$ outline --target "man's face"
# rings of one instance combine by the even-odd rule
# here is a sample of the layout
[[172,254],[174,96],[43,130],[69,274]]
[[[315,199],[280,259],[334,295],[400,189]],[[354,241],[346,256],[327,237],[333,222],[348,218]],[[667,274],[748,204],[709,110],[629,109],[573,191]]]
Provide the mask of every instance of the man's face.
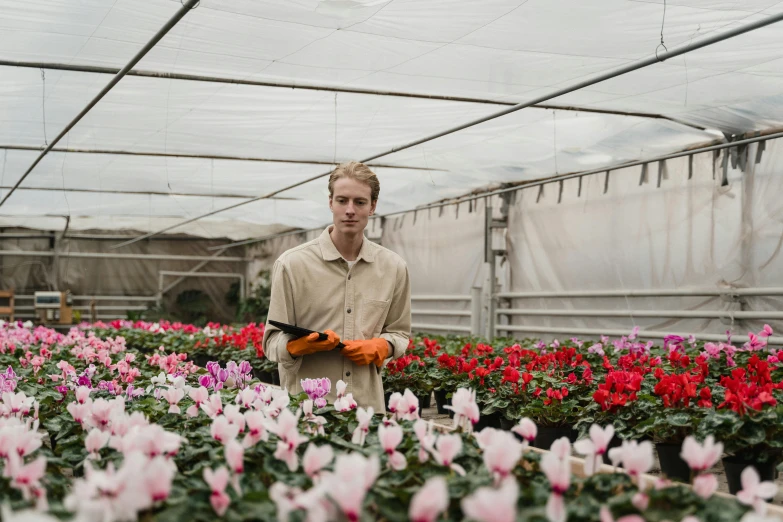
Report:
[[368,222],[368,218],[374,213],[377,202],[371,202],[371,189],[369,185],[351,178],[340,178],[333,184],[333,195],[328,202],[332,212],[335,231],[347,234],[355,234],[363,232]]

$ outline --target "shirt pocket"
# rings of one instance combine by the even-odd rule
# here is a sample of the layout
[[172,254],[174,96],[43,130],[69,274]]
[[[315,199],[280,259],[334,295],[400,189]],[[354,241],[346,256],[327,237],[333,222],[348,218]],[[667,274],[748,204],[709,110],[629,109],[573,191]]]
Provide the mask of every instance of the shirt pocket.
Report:
[[374,338],[379,336],[388,313],[390,300],[385,300],[363,299],[362,302],[361,330],[362,336],[366,339]]

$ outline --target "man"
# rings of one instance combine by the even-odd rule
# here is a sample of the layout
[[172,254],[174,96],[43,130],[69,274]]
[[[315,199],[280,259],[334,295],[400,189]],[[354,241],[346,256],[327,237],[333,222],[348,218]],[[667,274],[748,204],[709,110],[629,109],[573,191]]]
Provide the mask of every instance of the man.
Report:
[[[263,342],[264,350],[270,360],[278,362],[282,386],[293,394],[302,392],[300,379],[328,377],[333,384],[328,400],[335,400],[335,383],[342,379],[360,407],[373,407],[376,412],[385,412],[381,372],[388,359],[403,356],[408,346],[411,324],[409,275],[406,264],[399,255],[366,239],[363,232],[376,207],[381,184],[374,173],[363,163],[351,162],[337,166],[329,178],[329,206],[333,214],[333,223],[316,239],[287,251],[280,256],[273,267],[271,297],[268,319],[279,321],[326,333],[329,338],[319,342],[317,334],[297,339],[267,324]],[[345,346],[342,350],[334,348],[342,341]]]

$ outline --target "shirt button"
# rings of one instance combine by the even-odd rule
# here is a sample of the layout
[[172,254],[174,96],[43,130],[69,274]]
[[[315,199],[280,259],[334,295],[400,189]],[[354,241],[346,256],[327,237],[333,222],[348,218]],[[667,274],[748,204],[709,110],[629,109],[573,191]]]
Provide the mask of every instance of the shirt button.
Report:
[[351,372],[349,371],[345,373],[346,377],[349,377],[351,374]]
[[351,313],[351,309],[349,307],[347,310],[347,313],[351,314],[349,313]]

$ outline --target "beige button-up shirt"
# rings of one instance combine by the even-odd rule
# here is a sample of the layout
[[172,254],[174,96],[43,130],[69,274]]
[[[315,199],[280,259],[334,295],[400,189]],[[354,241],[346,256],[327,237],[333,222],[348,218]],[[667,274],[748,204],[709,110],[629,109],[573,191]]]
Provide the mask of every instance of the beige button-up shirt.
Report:
[[[365,238],[355,264],[351,268],[338,251],[330,237],[331,225],[316,239],[284,252],[273,266],[271,297],[268,320],[275,320],[317,331],[334,330],[343,341],[384,337],[391,345],[389,359],[402,356],[407,348],[411,331],[410,283],[407,265],[399,255]],[[293,358],[285,346],[293,338],[267,323],[263,343],[264,351],[269,359],[278,363],[282,386],[293,394],[302,392],[300,379],[328,377],[333,385],[328,400],[334,402],[337,380],[347,382],[347,390],[361,407],[372,406],[376,412],[385,412],[381,370],[373,364],[362,366],[355,364],[336,349]]]

